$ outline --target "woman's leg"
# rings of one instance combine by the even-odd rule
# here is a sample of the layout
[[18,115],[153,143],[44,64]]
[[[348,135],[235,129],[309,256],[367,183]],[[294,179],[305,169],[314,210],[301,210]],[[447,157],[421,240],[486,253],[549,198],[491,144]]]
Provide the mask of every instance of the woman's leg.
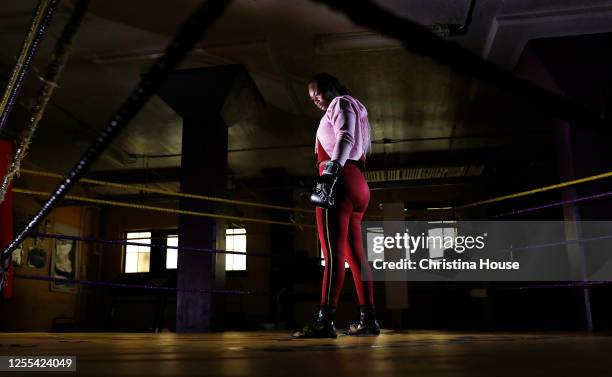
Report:
[[342,271],[338,271],[337,267],[339,257],[344,258],[344,253],[336,253],[337,244],[336,235],[338,224],[338,217],[336,211],[323,209],[318,207],[316,209],[317,230],[325,262],[325,266],[324,270],[320,306],[317,310],[313,323],[293,333],[293,338],[334,338],[338,335],[335,325],[335,312],[340,290],[344,279],[344,262],[342,259]]
[[325,262],[324,272],[321,295],[321,305],[334,307],[337,305],[342,287],[344,283],[345,273],[344,263],[346,256],[346,251],[348,244],[348,229],[352,207],[348,201],[341,199],[335,208],[327,209],[317,208],[316,214],[319,238]]
[[380,334],[380,326],[376,318],[374,306],[374,290],[372,272],[368,262],[367,257],[363,248],[361,222],[364,213],[358,212],[352,214],[349,226],[349,251],[347,255],[358,297],[360,306],[360,316],[358,322],[350,325],[346,334],[351,335],[376,335]]
[[354,166],[346,170],[343,175],[344,180],[350,189],[347,193],[353,205],[353,210],[349,218],[347,260],[350,266],[360,305],[360,317],[359,322],[350,326],[347,335],[378,335],[380,332],[380,327],[376,319],[374,307],[374,296],[372,272],[367,260],[367,256],[363,247],[361,221],[368,207],[370,196],[369,188],[363,174]]
[[351,269],[360,305],[373,305],[373,290],[372,273],[368,263],[366,254],[363,247],[361,224],[362,219],[368,207],[370,198],[370,191],[362,172],[355,165],[347,165],[343,171],[343,180],[347,188],[346,196],[352,205],[352,211],[349,215],[349,220],[347,237],[348,245],[346,253],[346,259]]
[[374,294],[372,276],[372,272],[367,260],[365,252],[363,248],[362,237],[361,220],[364,213],[352,213],[350,219],[349,225],[348,244],[346,259],[350,267],[360,306],[369,305],[374,305]]

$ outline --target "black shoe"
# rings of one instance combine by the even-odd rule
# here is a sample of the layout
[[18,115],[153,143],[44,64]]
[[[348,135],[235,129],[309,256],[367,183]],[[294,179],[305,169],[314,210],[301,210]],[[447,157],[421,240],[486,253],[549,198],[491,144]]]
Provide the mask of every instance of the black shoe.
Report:
[[361,336],[376,335],[380,335],[380,326],[377,320],[376,320],[374,307],[375,306],[371,305],[360,306],[360,317],[357,323],[350,324],[349,329],[344,333],[347,335]]
[[296,339],[313,338],[336,338],[337,336],[336,328],[334,322],[336,312],[335,308],[327,306],[321,306],[318,310],[312,324],[303,328],[302,330],[297,331],[292,334],[292,338]]

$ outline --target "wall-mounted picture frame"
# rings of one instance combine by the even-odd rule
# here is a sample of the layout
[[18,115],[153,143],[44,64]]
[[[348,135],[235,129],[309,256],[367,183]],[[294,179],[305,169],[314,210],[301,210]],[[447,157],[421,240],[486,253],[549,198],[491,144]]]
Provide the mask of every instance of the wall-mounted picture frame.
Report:
[[12,259],[14,267],[22,267],[25,261],[24,262],[23,247],[21,246],[17,248],[12,252]]
[[[69,281],[77,279],[79,266],[79,243],[73,240],[54,239],[51,256],[50,271],[50,276],[54,279],[50,283],[50,290],[56,292],[77,293],[77,285]],[[54,227],[54,233],[63,235],[76,236],[80,235],[78,229],[68,225],[60,223],[56,223]],[[66,282],[61,281],[66,279]]]

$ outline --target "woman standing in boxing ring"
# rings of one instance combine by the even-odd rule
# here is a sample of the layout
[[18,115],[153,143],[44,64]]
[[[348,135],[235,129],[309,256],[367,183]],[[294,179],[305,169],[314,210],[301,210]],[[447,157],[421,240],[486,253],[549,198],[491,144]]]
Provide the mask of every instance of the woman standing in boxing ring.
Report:
[[311,200],[316,206],[317,228],[325,262],[320,304],[313,323],[294,334],[295,338],[336,338],[335,318],[336,308],[345,277],[345,260],[349,264],[355,285],[360,306],[360,318],[358,323],[351,324],[345,334],[352,335],[379,335],[380,328],[375,316],[372,274],[362,245],[361,220],[368,207],[370,195],[369,188],[363,174],[366,156],[371,146],[370,127],[365,106],[354,97],[350,93],[335,77],[325,73],[314,76],[309,82],[308,89],[310,98],[318,108],[325,112],[320,122],[316,135],[317,166],[319,174]]

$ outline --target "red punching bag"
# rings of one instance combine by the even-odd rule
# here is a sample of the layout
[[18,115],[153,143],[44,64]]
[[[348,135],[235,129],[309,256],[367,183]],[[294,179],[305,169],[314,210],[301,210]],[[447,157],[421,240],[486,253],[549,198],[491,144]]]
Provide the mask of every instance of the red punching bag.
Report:
[[[12,183],[8,189],[3,202],[0,205],[0,251],[5,248],[13,241],[13,214],[12,191]],[[8,299],[12,297],[13,287],[13,265],[11,256],[1,257],[3,269],[8,261],[8,271],[4,271],[4,286],[2,290],[4,298]],[[9,163],[12,159],[12,143],[5,140],[0,140],[0,180],[4,177],[7,172]]]

